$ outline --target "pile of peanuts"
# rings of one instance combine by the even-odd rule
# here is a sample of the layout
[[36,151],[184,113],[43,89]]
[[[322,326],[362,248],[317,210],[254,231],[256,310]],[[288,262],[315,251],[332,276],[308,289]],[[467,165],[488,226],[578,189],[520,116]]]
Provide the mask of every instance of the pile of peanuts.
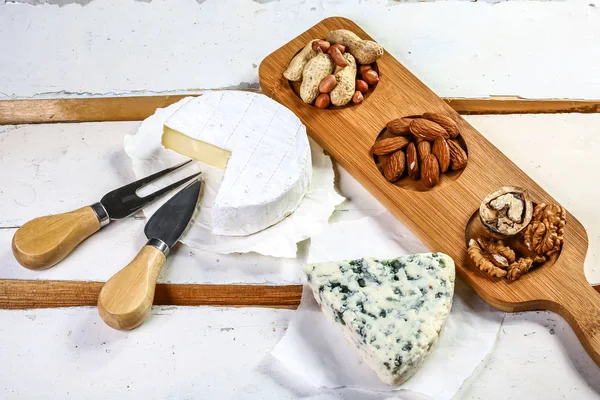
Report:
[[[351,100],[355,104],[359,104],[363,102],[364,96],[368,91],[370,86],[376,85],[379,81],[379,74],[373,69],[373,65],[358,65],[355,83],[355,90]],[[318,108],[324,109],[329,107],[331,103],[329,93],[336,87],[338,83],[334,74],[330,74],[323,78],[319,84],[319,94],[315,100],[314,105]],[[346,50],[344,45],[338,44],[330,45],[328,41],[321,40],[314,43],[313,47],[318,47],[324,52],[330,55],[337,67],[342,68],[346,67],[348,64],[343,56]]]
[[341,29],[329,32],[325,40],[321,39],[314,39],[307,43],[303,49],[293,57],[283,74],[292,84],[304,103],[313,104],[317,107],[323,109],[331,105],[340,107],[351,103],[358,104],[364,102],[364,96],[372,86],[378,84],[379,76],[374,62],[382,57],[384,52],[383,48],[374,41],[361,39],[351,31]]

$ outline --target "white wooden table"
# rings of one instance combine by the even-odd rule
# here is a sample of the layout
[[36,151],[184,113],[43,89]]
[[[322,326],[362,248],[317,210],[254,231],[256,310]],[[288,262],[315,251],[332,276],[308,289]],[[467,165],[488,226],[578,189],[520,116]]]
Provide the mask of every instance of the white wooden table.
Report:
[[[437,93],[449,97],[516,95],[535,98],[600,98],[600,4],[591,7],[593,0],[566,2],[504,2],[500,4],[449,2],[395,4],[387,1],[237,1],[230,4],[214,1],[126,2],[94,0],[88,4],[49,5],[5,4],[0,0],[0,97],[72,97],[118,93],[151,93],[214,87],[257,87],[257,66],[265,55],[327,15],[343,15],[355,20]],[[0,398],[151,398],[362,399],[391,398],[352,391],[301,390],[292,377],[270,378],[263,373],[264,356],[282,335],[293,310],[155,307],[149,322],[133,332],[117,332],[103,325],[94,308],[81,308],[0,312]],[[144,242],[142,219],[111,225],[82,246],[59,267],[35,274],[18,266],[10,253],[10,241],[17,226],[38,215],[65,211],[97,200],[97,196],[134,178],[122,147],[122,136],[135,130],[137,123],[93,123],[0,127],[0,278],[36,279],[105,280],[124,265]],[[600,191],[592,181],[600,169],[600,114],[469,116],[465,118],[584,223],[591,243],[585,266],[589,281],[600,283],[600,218],[597,209]],[[456,399],[555,398],[596,399],[600,393],[600,369],[589,358],[566,323],[557,315],[547,312],[507,314],[493,352],[456,394]],[[253,283],[297,283],[300,260],[282,261],[253,256],[216,256],[183,249],[177,253],[160,278],[164,282],[204,282],[231,283],[229,270],[234,269]],[[347,174],[341,171],[340,191],[352,199],[337,210],[338,214],[372,215],[384,209]]]

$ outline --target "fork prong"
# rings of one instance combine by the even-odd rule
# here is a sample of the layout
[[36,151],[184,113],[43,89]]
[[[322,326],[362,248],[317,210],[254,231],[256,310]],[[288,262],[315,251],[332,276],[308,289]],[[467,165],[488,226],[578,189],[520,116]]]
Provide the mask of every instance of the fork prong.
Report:
[[174,166],[165,169],[143,178],[136,181],[131,184],[132,188],[136,191],[153,182],[164,176],[181,168],[193,161],[194,160],[190,159],[186,161]]
[[170,191],[186,183],[190,182],[194,179],[198,177],[202,174],[200,171],[199,173],[193,174],[187,177],[169,185],[162,188],[156,191],[141,198],[145,203],[149,203],[153,201],[157,198]]
[[192,162],[191,159],[180,164],[163,170],[114,190],[106,194],[100,201],[106,210],[111,220],[124,218],[132,214],[145,206],[159,196],[176,187],[182,183],[187,181],[191,178],[200,175],[196,174],[159,190],[143,198],[137,195],[137,191],[141,188],[170,173],[175,171]]

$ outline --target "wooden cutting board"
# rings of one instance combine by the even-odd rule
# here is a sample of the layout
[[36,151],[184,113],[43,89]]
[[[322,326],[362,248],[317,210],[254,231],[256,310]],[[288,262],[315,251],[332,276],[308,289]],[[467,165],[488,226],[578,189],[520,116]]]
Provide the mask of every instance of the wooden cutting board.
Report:
[[[580,222],[568,212],[563,249],[555,263],[537,268],[514,282],[489,277],[470,265],[466,249],[467,226],[484,196],[500,187],[509,185],[527,188],[534,202],[557,203],[554,199],[463,119],[446,103],[428,88],[387,52],[377,62],[381,81],[361,105],[342,108],[321,110],[302,102],[282,74],[292,57],[312,39],[325,38],[328,32],[337,29],[349,29],[364,39],[372,38],[349,19],[334,17],[322,21],[265,58],[259,67],[261,90],[293,111],[307,127],[310,135],[399,219],[409,227],[433,250],[449,254],[455,261],[458,275],[491,305],[505,311],[552,310],[567,320],[596,364],[600,365],[600,296],[590,287],[583,274],[583,265],[588,245],[587,234]],[[400,187],[386,181],[376,166],[369,150],[388,121],[398,117],[419,115],[425,112],[436,112],[453,116],[458,122],[461,134],[467,145],[469,159],[467,167],[455,181],[447,178],[432,190],[416,191],[409,187]],[[522,151],[536,151],[533,147]]]

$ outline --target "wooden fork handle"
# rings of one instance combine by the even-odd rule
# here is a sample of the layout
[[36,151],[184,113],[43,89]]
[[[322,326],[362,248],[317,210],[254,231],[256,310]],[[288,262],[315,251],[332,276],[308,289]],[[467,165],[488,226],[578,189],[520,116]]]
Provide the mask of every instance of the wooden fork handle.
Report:
[[34,270],[46,269],[55,265],[63,259],[79,244],[101,228],[101,222],[91,205],[70,212],[36,218],[26,223],[17,230],[12,241],[13,254],[19,263],[26,268]]
[[101,317],[111,328],[122,330],[128,330],[139,326],[146,318],[150,311],[153,302],[157,278],[166,258],[162,251],[151,245],[146,245],[128,265],[110,278],[102,288],[98,300],[98,310]]

